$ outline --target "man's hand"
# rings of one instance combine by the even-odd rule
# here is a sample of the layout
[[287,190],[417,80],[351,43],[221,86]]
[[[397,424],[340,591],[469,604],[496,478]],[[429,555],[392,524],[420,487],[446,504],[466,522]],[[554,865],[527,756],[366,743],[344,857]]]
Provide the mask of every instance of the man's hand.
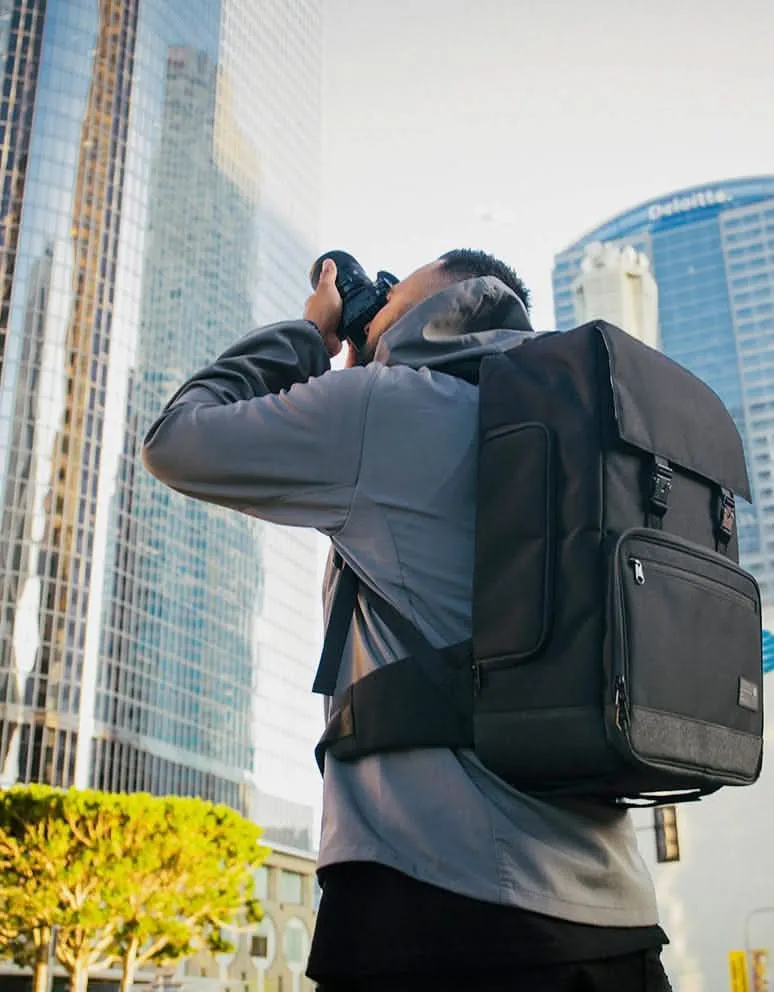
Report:
[[304,311],[304,318],[314,323],[318,328],[325,347],[330,357],[337,356],[343,347],[336,333],[341,321],[343,303],[335,283],[337,272],[336,266],[332,259],[326,259],[323,264],[316,290],[307,300]]

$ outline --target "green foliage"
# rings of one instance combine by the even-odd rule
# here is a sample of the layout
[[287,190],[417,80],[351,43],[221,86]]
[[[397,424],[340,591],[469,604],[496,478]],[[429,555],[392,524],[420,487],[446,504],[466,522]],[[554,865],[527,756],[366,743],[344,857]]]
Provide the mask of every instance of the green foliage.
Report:
[[51,926],[59,927],[56,953],[77,987],[89,970],[122,960],[129,988],[136,967],[144,962],[172,962],[203,947],[222,949],[221,930],[260,920],[261,910],[254,896],[254,872],[269,852],[259,844],[260,829],[231,809],[196,799],[116,794],[32,786],[0,791],[0,952],[27,966],[46,953]]
[[[128,899],[117,941],[123,952],[136,953],[138,962],[174,960],[204,947],[220,947],[220,929],[260,920],[260,908],[254,897],[254,871],[264,859],[268,850],[258,845],[259,829],[225,806],[216,806],[193,799],[155,800],[153,811],[144,806],[141,814],[129,815],[122,825],[126,842],[135,853],[128,875],[117,880]],[[131,796],[126,799],[147,803],[148,797]]]

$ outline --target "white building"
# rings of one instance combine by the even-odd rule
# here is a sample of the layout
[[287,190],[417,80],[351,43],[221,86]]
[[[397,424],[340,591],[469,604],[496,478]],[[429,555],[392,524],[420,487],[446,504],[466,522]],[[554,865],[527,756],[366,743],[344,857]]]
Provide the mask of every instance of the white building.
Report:
[[588,246],[581,264],[581,271],[573,285],[576,322],[580,324],[601,318],[623,329],[636,338],[654,348],[659,347],[658,290],[647,256],[632,247],[595,242]]

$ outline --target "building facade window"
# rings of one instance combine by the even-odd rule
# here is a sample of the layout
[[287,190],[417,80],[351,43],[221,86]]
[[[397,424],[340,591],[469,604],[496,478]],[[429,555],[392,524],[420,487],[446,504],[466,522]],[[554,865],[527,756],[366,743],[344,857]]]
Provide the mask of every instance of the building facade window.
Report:
[[[7,152],[0,161],[4,237],[0,261],[0,409],[0,673],[0,769],[4,785],[19,781],[199,795],[263,820],[269,830],[292,830],[310,846],[314,816],[307,796],[319,793],[312,753],[321,720],[307,692],[319,636],[317,537],[263,526],[248,517],[187,499],[165,489],[144,471],[138,458],[144,434],[181,381],[258,323],[301,313],[316,242],[320,154],[320,0],[268,6],[261,22],[242,0],[8,0],[0,29],[0,131]],[[284,57],[269,40],[268,25],[283,37]],[[284,673],[286,691],[280,691],[273,666]]]

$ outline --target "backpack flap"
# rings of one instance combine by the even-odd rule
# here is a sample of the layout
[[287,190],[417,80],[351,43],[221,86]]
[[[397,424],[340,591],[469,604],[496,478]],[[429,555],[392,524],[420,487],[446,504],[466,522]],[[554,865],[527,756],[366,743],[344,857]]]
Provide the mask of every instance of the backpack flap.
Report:
[[750,501],[751,494],[742,441],[733,419],[717,394],[701,380],[682,366],[612,325],[599,320],[595,325],[603,341],[609,365],[614,415],[618,435],[622,441],[650,454],[667,460],[672,465],[699,476]]

